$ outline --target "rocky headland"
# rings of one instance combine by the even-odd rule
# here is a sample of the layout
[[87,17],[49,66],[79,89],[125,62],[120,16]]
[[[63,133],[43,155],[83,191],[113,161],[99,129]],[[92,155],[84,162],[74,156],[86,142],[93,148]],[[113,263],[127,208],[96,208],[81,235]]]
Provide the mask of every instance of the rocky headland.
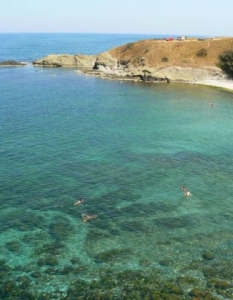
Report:
[[214,82],[221,82],[230,81],[233,87],[233,81],[227,79],[227,75],[218,67],[219,63],[219,56],[225,51],[233,49],[233,38],[190,39],[186,38],[185,40],[170,40],[172,41],[154,39],[135,42],[124,45],[98,55],[84,55],[80,54],[76,55],[63,54],[59,55],[51,55],[33,62],[33,66],[50,67],[69,67],[76,68],[87,74],[100,77],[121,80],[129,80],[149,82],[174,82],[203,83],[208,82],[214,84]]

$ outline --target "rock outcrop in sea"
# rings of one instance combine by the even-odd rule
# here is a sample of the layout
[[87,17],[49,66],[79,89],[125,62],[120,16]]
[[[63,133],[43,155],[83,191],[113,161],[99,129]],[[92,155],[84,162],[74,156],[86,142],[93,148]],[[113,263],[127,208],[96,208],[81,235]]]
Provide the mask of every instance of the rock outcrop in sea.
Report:
[[[90,75],[119,80],[129,80],[149,82],[196,82],[206,80],[222,80],[227,77],[220,68],[216,66],[218,54],[216,50],[220,44],[222,45],[227,41],[219,39],[215,41],[210,41],[214,44],[211,46],[210,42],[191,41],[180,42],[176,41],[172,42],[160,41],[141,41],[134,43],[125,45],[97,55],[84,55],[80,54],[76,55],[63,54],[59,55],[51,55],[33,62],[33,66],[52,67],[67,67],[78,68],[83,72]],[[207,57],[200,57],[197,53],[205,47],[209,50],[205,52]],[[233,39],[229,39],[231,44]]]
[[214,80],[223,79],[226,77],[220,68],[216,67],[204,66],[201,68],[185,67],[175,66],[158,68],[154,67],[147,67],[146,65],[135,67],[128,62],[122,61],[118,61],[108,53],[104,53],[95,56],[81,55],[50,55],[37,61],[33,62],[33,66],[48,67],[63,67],[80,68],[84,73],[105,78],[121,80],[130,80],[150,82],[163,82],[180,81],[189,82],[205,80]]
[[24,66],[28,64],[24,62],[19,62],[12,60],[8,60],[6,61],[2,61],[0,62],[0,66],[6,66],[4,67],[9,66]]
[[93,68],[94,65],[96,61],[96,56],[92,55],[81,55],[83,54],[76,55],[72,55],[66,54],[56,55],[52,54],[40,59],[33,62],[34,67],[35,66],[48,67],[57,67],[86,68]]

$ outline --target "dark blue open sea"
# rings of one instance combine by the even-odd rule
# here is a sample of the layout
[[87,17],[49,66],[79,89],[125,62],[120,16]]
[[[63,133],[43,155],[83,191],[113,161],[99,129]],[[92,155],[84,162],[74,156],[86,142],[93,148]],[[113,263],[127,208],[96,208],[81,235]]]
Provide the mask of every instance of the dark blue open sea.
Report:
[[[35,68],[30,63],[24,67],[0,67],[0,299],[35,299],[40,300],[57,299],[61,300],[98,299],[167,300],[178,299],[233,299],[233,94],[215,88],[180,84],[153,84],[113,81],[87,76],[73,69]],[[130,35],[66,34],[0,34],[0,60],[11,59],[30,62],[52,53],[97,54],[123,44],[155,36]],[[183,184],[193,194],[186,198],[181,188]],[[97,218],[83,222],[83,218],[97,214]],[[79,205],[73,204],[82,197],[85,201]]]

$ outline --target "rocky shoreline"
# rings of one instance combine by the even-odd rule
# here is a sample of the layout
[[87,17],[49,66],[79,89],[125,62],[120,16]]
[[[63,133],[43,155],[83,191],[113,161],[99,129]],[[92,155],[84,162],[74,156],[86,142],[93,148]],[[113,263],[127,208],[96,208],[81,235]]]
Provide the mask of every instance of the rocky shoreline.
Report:
[[[184,83],[208,85],[219,87],[233,91],[233,80],[228,78],[219,66],[221,54],[233,47],[233,38],[219,38],[207,39],[200,41],[194,38],[185,38],[185,41],[172,41],[152,39],[146,40],[142,40],[117,47],[109,50],[98,55],[91,55],[79,54],[75,55],[67,54],[52,54],[32,62],[34,67],[52,67],[73,68],[78,71],[93,76],[114,80],[139,81],[149,83]],[[0,66],[24,66],[26,63],[12,61],[0,62]]]
[[132,65],[129,61],[122,60],[118,61],[107,52],[95,56],[93,55],[51,55],[33,62],[33,65],[39,67],[65,67],[78,68],[83,72],[90,75],[114,79],[127,80],[131,80],[149,82],[178,82],[176,81],[184,82],[188,82],[208,80],[212,80],[227,79],[220,68],[216,67],[204,66],[200,68],[173,66],[165,67],[148,67],[142,57],[140,63],[136,66]]
[[61,67],[76,68],[80,72],[93,76],[114,80],[122,80],[138,81],[156,83],[164,83],[177,82],[207,85],[219,87],[233,91],[233,80],[228,79],[227,77],[220,68],[212,66],[204,66],[200,68],[174,66],[155,68],[157,67],[148,67],[141,57],[141,63],[134,67],[129,61],[118,61],[107,52],[97,55],[50,55],[48,56],[33,62],[34,67]]

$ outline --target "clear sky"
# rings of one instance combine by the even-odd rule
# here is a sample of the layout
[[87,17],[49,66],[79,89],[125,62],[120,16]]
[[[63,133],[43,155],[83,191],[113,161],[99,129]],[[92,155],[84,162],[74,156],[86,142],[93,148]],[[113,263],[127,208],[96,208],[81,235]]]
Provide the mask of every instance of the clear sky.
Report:
[[0,32],[66,32],[89,33],[127,33],[160,34],[195,35],[228,36],[233,36],[233,0],[126,0],[0,0]]

